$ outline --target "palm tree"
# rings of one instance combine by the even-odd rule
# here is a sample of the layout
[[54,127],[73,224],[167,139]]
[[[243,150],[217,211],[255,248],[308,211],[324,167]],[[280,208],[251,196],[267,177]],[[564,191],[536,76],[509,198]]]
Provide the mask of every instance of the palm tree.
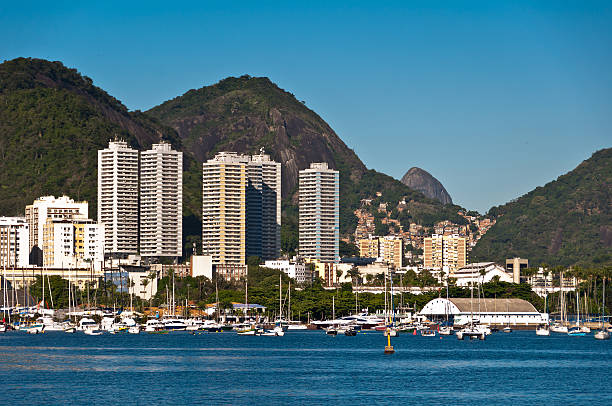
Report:
[[357,281],[360,276],[360,274],[359,269],[355,266],[353,266],[348,272],[347,270],[347,275],[351,277],[352,282],[353,286],[355,286]]

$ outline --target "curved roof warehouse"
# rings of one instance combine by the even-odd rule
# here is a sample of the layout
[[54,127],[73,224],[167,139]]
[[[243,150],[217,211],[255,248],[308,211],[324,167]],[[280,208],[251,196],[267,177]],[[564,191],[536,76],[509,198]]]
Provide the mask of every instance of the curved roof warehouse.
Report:
[[548,314],[538,312],[536,308],[530,303],[522,299],[481,299],[459,298],[436,298],[427,303],[419,313],[433,320],[445,318],[448,314],[449,319],[453,319],[455,325],[464,325],[469,323],[472,317],[474,323],[478,322],[484,324],[522,326],[535,326],[548,323]]

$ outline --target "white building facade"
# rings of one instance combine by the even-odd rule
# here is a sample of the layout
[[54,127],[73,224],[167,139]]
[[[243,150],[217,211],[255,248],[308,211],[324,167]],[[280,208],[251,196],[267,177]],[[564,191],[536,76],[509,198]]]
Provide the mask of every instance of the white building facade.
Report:
[[103,269],[104,254],[105,227],[88,219],[63,220],[49,218],[44,226],[43,247],[43,267],[63,269],[68,268],[92,269],[98,271]]
[[515,327],[535,327],[539,325],[548,323],[549,315],[546,313],[539,313],[532,304],[522,299],[488,299],[452,298],[448,299],[444,298],[436,298],[427,303],[419,313],[420,314],[432,320],[446,318],[447,315],[453,321],[455,326],[463,326],[471,322],[492,325],[509,325]]
[[98,222],[104,224],[106,237],[105,248],[105,254],[134,254],[138,252],[139,189],[138,185],[139,167],[138,151],[129,147],[125,141],[110,141],[108,148],[98,151]]
[[340,259],[339,252],[339,172],[328,168],[327,163],[311,163],[310,168],[299,171],[299,252],[300,256],[326,262],[338,263]]
[[29,245],[29,225],[25,218],[21,217],[0,217],[0,267],[19,267],[23,268],[28,266],[29,262],[29,254],[30,250]]
[[287,260],[269,260],[264,263],[265,268],[280,270],[285,273],[291,278],[295,279],[297,283],[303,283],[312,280],[312,275],[305,263],[294,262]]
[[140,158],[140,255],[144,257],[148,256],[159,257],[165,256],[178,257],[182,255],[182,175],[183,159],[182,152],[172,150],[170,144],[162,143],[153,145],[151,150],[142,152]]
[[44,196],[34,201],[32,205],[27,205],[25,209],[25,217],[29,227],[29,250],[31,251],[34,246],[38,246],[41,250],[43,247],[43,230],[48,218],[60,220],[85,219],[88,218],[88,203],[85,201],[75,201],[71,198],[67,196],[63,196],[56,198],[53,196]]
[[486,262],[484,263],[473,263],[461,268],[454,272],[455,273],[450,276],[456,279],[456,285],[461,287],[474,286],[483,283],[487,283],[491,281],[495,278],[498,278],[500,282],[513,283],[513,279],[512,274],[507,273],[503,267],[492,262]]

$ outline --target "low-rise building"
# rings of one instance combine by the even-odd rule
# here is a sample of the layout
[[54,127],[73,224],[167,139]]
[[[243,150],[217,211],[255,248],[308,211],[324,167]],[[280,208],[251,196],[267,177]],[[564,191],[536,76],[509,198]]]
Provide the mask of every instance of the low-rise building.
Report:
[[43,228],[43,266],[50,268],[88,268],[92,267],[98,271],[103,267],[104,255],[105,228],[89,219],[75,218],[70,220],[48,217]]
[[286,260],[268,260],[270,261],[265,261],[264,266],[267,268],[280,270],[287,274],[290,278],[295,279],[297,283],[303,283],[312,281],[312,273],[307,265],[304,263]]
[[484,262],[480,263],[473,263],[461,268],[450,274],[450,278],[455,278],[457,286],[465,287],[489,282],[495,278],[499,278],[499,281],[504,282],[512,283],[513,279],[511,274],[507,273],[505,269],[499,265],[493,262]]
[[548,323],[549,314],[538,312],[532,304],[522,299],[492,299],[448,298],[436,298],[427,303],[419,313],[431,320],[443,320],[448,316],[449,320],[456,326],[462,326],[470,323],[471,321],[489,325],[534,328],[539,325]]

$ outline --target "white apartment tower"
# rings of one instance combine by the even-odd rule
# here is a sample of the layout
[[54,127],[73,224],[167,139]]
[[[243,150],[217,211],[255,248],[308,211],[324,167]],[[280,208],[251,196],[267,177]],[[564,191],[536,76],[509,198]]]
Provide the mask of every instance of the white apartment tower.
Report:
[[202,245],[203,255],[212,255],[213,265],[224,264],[231,264],[244,265],[246,261],[246,199],[247,177],[247,163],[244,156],[228,152],[222,152],[203,164]]
[[7,267],[19,267],[24,268],[28,266],[29,262],[29,225],[24,217],[0,217],[0,268]]
[[125,141],[109,141],[108,148],[98,151],[98,222],[105,225],[105,254],[133,254],[138,252],[138,195],[139,191],[138,182],[138,151],[129,147]]
[[299,171],[299,255],[305,258],[314,259],[324,262],[339,262],[339,172],[328,168],[327,163],[311,163],[310,168]]
[[183,159],[182,152],[172,150],[170,144],[164,142],[153,145],[151,150],[141,152],[140,157],[140,255],[158,257],[164,256],[177,257],[182,256],[182,173]]
[[66,196],[62,196],[58,198],[51,196],[43,196],[36,200],[31,205],[27,205],[25,209],[25,214],[26,220],[29,226],[29,252],[35,246],[43,250],[43,230],[48,218],[60,220],[85,219],[88,218],[88,205],[87,201],[77,202]]

